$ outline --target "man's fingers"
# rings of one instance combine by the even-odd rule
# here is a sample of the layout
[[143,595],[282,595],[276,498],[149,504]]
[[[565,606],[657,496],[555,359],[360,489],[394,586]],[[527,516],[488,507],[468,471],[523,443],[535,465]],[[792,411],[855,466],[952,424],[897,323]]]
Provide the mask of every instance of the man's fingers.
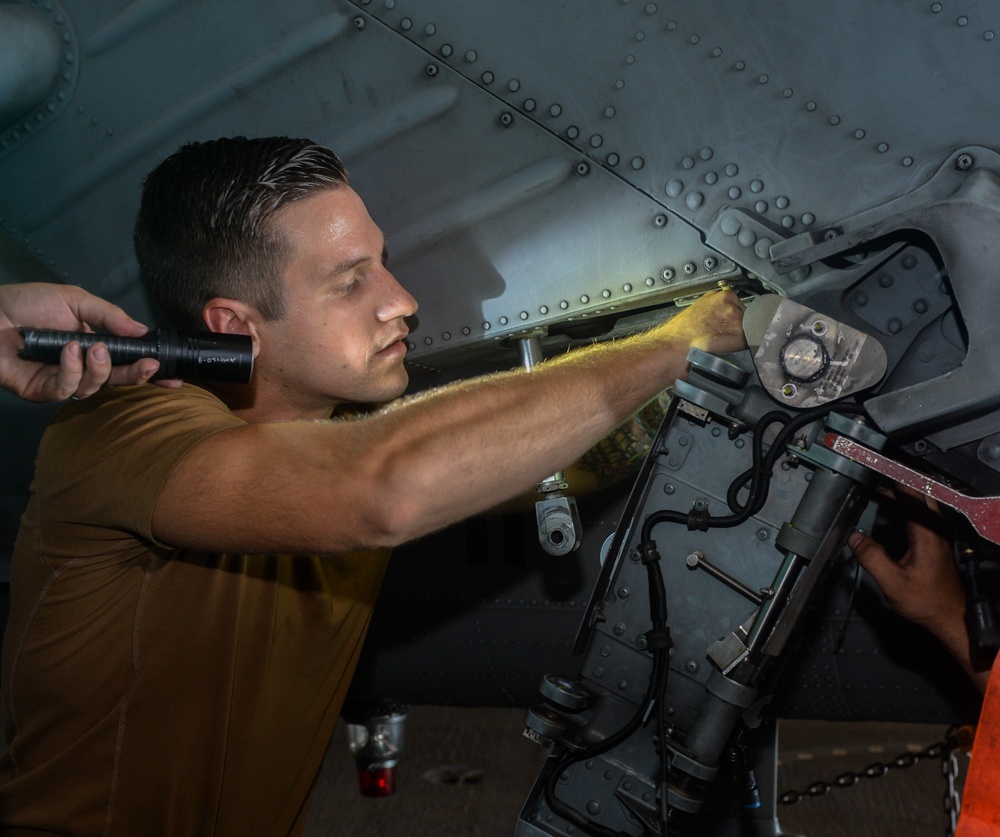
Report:
[[149,331],[145,325],[134,320],[118,307],[77,287],[40,283],[21,283],[4,286],[0,301],[0,385],[27,400],[38,402],[57,401],[72,397],[87,397],[109,381],[121,383],[142,383],[156,371],[147,363],[118,375],[113,373],[105,355],[99,353],[86,363],[79,345],[74,342],[63,348],[59,364],[46,365],[21,359],[18,355],[23,343],[17,330],[19,326],[70,331],[104,331],[126,337],[140,337]]
[[109,332],[121,336],[138,337],[147,333],[148,329],[145,325],[134,320],[119,307],[77,288],[68,287],[66,302],[79,320],[96,330]]
[[856,531],[849,536],[848,543],[860,565],[879,583],[888,571],[892,569],[898,569],[896,565],[877,541],[861,532]]
[[941,532],[942,522],[936,513],[931,519],[921,520],[913,518],[908,519],[906,524],[908,540],[911,550],[923,554],[933,554],[937,552],[951,553],[950,542]]
[[108,379],[111,373],[111,360],[106,346],[102,343],[96,343],[87,350],[84,369],[78,385],[73,395],[78,398],[84,398],[96,393]]
[[52,378],[53,399],[77,398],[82,399],[94,394],[105,384],[126,385],[146,383],[159,368],[159,361],[150,358],[142,359],[126,367],[113,367],[108,350],[103,343],[96,343],[87,350],[85,356],[76,341],[72,341],[62,350],[59,369]]
[[109,384],[114,386],[125,385],[132,385],[146,383],[156,372],[159,368],[159,361],[152,358],[143,358],[128,366],[122,366],[113,368],[108,379]]
[[[106,346],[101,343],[94,344],[87,350],[84,364],[77,343],[73,342],[64,348],[58,373],[54,377],[58,391],[54,398],[85,398],[97,392],[105,384],[113,386],[136,385],[149,382],[159,368],[159,361],[152,358],[143,358],[128,366],[113,367]],[[168,388],[176,388],[183,385],[180,379],[165,379],[154,382]],[[76,346],[76,355],[72,348]]]
[[902,486],[897,486],[900,502],[906,513],[906,528],[908,541],[912,547],[920,546],[922,552],[931,549],[940,549],[950,543],[949,532],[937,501],[913,489]]
[[75,394],[84,375],[84,359],[80,344],[76,341],[72,341],[62,348],[59,368],[48,375],[41,388],[43,400],[63,400]]

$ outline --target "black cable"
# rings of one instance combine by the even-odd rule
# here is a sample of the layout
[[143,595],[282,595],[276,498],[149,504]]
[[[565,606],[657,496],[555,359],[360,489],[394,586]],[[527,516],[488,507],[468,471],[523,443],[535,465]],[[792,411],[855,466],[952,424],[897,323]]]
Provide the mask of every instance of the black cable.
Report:
[[[755,426],[752,436],[752,467],[735,479],[727,493],[727,501],[734,514],[714,517],[703,511],[680,512],[675,510],[660,510],[649,515],[644,522],[641,533],[641,540],[650,540],[652,529],[661,522],[683,523],[690,530],[706,531],[710,528],[733,528],[743,524],[762,509],[767,500],[772,472],[777,461],[795,434],[803,427],[835,411],[858,415],[866,414],[860,405],[846,403],[833,405],[822,405],[789,418],[783,412],[773,411],[762,417]],[[775,438],[766,455],[763,454],[763,434],[767,427],[776,421],[783,421],[784,425]],[[749,495],[745,504],[740,504],[735,496],[749,478],[751,482]]]
[[[855,404],[846,403],[837,405],[823,405],[791,417],[781,411],[772,411],[761,417],[755,425],[752,436],[752,467],[731,482],[726,498],[733,515],[713,517],[706,511],[684,513],[673,510],[661,510],[647,516],[641,529],[639,548],[641,552],[644,547],[655,549],[652,532],[656,525],[663,522],[683,523],[691,530],[697,529],[706,531],[710,528],[731,528],[743,524],[762,509],[768,497],[771,477],[775,465],[796,433],[803,427],[826,416],[835,410],[854,415],[864,414],[863,408]],[[658,722],[660,726],[662,767],[661,796],[666,792],[665,718],[661,714],[664,702],[661,695],[658,705]],[[782,426],[765,456],[763,452],[763,436],[769,426],[780,421]],[[661,798],[660,819],[662,835],[667,835],[667,811],[665,800]],[[737,494],[750,481],[749,496],[744,504],[739,503]]]
[[[653,701],[657,702],[657,721],[660,740],[660,753],[664,774],[666,769],[666,721],[664,701],[669,663],[669,650],[672,644],[667,623],[667,604],[665,587],[655,543],[649,542],[638,546],[647,570],[652,628],[646,633],[653,656],[653,667],[648,688],[638,709],[623,727],[603,741],[579,753],[565,752],[554,765],[544,786],[545,800],[551,811],[594,837],[631,837],[591,820],[556,796],[555,786],[563,772],[571,765],[587,759],[596,758],[625,742],[642,724]],[[666,823],[661,821],[662,835],[666,836]]]
[[[764,460],[763,449],[763,438],[768,427],[773,423],[779,421],[786,426],[791,417],[781,411],[773,411],[764,415],[755,425],[752,435],[752,464],[750,468],[738,476],[730,485],[727,495],[727,503],[732,511],[738,513],[742,511],[754,501],[754,496],[762,490],[759,482],[762,477],[769,480],[769,474],[765,477],[762,473]],[[747,502],[741,504],[738,499],[738,493],[748,481],[752,482]]]
[[[706,511],[685,513],[673,510],[661,510],[647,516],[641,529],[639,548],[649,576],[650,611],[653,627],[646,635],[660,638],[664,645],[653,649],[653,667],[648,688],[636,713],[617,733],[580,753],[565,752],[556,762],[544,786],[545,801],[554,813],[594,837],[631,837],[591,820],[555,796],[555,786],[563,772],[573,764],[602,755],[627,740],[641,725],[655,699],[657,706],[657,726],[660,739],[661,775],[661,798],[664,794],[667,769],[665,697],[670,645],[665,587],[651,530],[661,522],[684,523],[689,529],[730,528],[741,525],[762,509],[767,500],[772,472],[777,460],[798,430],[835,410],[856,415],[866,413],[860,405],[844,403],[836,405],[822,405],[792,417],[781,411],[768,412],[755,424],[752,436],[752,465],[730,484],[726,499],[733,515],[713,517]],[[784,424],[766,454],[763,453],[763,436],[768,427],[776,421]],[[662,797],[658,817],[663,837],[667,834],[667,807]],[[749,481],[750,485],[747,501],[741,504],[737,496]]]
[[[653,653],[663,657],[663,674],[658,685],[655,696],[657,729],[659,738],[660,772],[658,818],[662,837],[667,837],[669,810],[667,799],[667,778],[669,767],[669,762],[666,745],[668,725],[666,710],[666,688],[669,671],[669,651],[672,645],[667,619],[667,605],[665,585],[659,562],[660,557],[653,542],[639,546],[641,551],[643,547],[652,548],[648,551],[652,559],[647,562],[650,586],[650,606],[653,628],[648,635],[652,638],[656,637],[657,643]],[[655,603],[653,592],[654,587],[657,592]]]
[[653,695],[658,693],[665,685],[666,677],[665,652],[654,653],[654,665],[650,680],[650,686],[640,708],[629,722],[616,733],[604,741],[580,753],[565,752],[552,768],[544,787],[545,800],[551,811],[594,837],[632,837],[624,833],[616,831],[591,820],[558,798],[555,793],[555,786],[564,771],[573,764],[602,755],[627,740],[641,725],[646,714]]

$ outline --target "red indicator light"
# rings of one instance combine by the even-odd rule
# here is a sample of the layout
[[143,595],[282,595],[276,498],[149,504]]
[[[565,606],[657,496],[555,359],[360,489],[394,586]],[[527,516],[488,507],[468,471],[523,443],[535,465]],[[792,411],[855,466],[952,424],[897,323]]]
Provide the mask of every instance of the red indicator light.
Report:
[[385,797],[393,793],[395,788],[395,767],[370,769],[358,768],[359,785],[361,796],[375,798]]

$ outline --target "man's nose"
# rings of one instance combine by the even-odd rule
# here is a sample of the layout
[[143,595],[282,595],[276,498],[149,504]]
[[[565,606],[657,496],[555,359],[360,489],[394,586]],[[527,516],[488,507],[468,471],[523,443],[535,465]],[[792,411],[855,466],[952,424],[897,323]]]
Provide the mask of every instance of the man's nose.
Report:
[[386,285],[384,289],[384,300],[379,308],[378,315],[379,319],[385,321],[412,316],[418,310],[418,303],[412,295],[402,287],[392,274],[385,271]]

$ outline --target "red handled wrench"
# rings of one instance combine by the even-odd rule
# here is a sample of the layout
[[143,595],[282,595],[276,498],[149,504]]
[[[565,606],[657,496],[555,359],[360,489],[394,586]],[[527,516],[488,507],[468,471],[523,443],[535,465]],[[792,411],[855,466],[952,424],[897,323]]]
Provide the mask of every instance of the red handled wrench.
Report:
[[932,479],[846,437],[831,432],[825,439],[825,445],[834,451],[860,464],[953,508],[965,516],[980,535],[993,542],[1000,544],[1000,497],[974,497],[962,494],[939,482]]

